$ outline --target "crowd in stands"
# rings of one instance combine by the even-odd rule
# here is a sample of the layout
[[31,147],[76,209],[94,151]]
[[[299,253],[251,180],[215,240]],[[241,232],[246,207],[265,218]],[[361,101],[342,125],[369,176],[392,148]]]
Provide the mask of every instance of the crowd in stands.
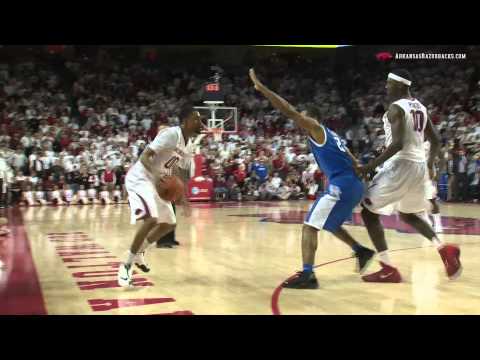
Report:
[[[107,66],[93,66],[80,60],[67,62],[62,73],[47,64],[28,62],[0,65],[0,173],[4,189],[7,183],[11,204],[96,203],[125,202],[126,198],[124,183],[126,173],[158,131],[159,126],[178,125],[178,110],[189,101],[201,106],[203,77],[196,69],[169,69],[141,64],[128,65],[112,62]],[[238,134],[224,136],[220,143],[210,136],[203,139],[198,152],[205,157],[203,174],[214,181],[215,200],[285,200],[313,198],[324,186],[324,178],[307,146],[306,136],[293,122],[272,109],[267,101],[256,93],[249,81],[246,68],[224,73],[221,84],[225,94],[225,105],[238,107]],[[293,64],[281,59],[276,59],[268,64],[259,65],[257,71],[272,88],[301,110],[310,104],[318,105],[323,115],[323,122],[344,137],[352,153],[364,163],[382,151],[385,137],[382,119],[385,109],[385,71],[365,68],[345,81],[329,66],[308,66],[308,61]],[[447,201],[478,201],[480,194],[480,90],[478,84],[478,68],[469,63],[443,63],[433,65],[424,64],[411,69],[414,79],[413,95],[427,106],[442,138],[442,150],[437,179],[448,183]]]

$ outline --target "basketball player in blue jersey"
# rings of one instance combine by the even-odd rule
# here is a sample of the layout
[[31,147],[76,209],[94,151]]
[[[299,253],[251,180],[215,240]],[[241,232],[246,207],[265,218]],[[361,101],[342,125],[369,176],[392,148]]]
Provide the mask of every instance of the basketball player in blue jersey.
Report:
[[327,177],[329,184],[327,194],[317,199],[311,207],[303,225],[302,242],[303,271],[283,285],[285,288],[310,289],[318,288],[318,283],[313,270],[315,255],[317,247],[317,235],[319,230],[327,230],[351,247],[357,259],[357,271],[364,273],[375,252],[360,245],[342,226],[345,220],[349,219],[354,209],[360,202],[363,196],[364,186],[362,182],[356,174],[354,168],[355,159],[344,145],[338,135],[320,123],[320,112],[313,107],[305,112],[300,113],[288,102],[262,84],[257,78],[253,69],[250,69],[250,77],[256,89],[264,95],[271,103],[277,109],[289,118],[294,120],[297,125],[307,131],[309,136],[309,145],[317,163]]

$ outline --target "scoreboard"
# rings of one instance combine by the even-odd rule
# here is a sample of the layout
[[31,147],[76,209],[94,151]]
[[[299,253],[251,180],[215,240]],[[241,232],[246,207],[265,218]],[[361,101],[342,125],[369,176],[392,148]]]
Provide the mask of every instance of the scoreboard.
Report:
[[205,84],[204,88],[203,101],[224,101],[224,96],[223,92],[221,88],[221,84],[217,82],[211,82],[213,83],[209,83]]

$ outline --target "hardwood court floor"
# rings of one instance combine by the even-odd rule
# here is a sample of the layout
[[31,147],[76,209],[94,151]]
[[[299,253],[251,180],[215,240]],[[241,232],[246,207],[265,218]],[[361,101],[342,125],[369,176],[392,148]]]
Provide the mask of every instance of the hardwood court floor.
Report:
[[[446,241],[461,245],[464,274],[456,281],[448,281],[438,253],[428,242],[399,222],[395,216],[383,219],[390,248],[395,251],[390,255],[406,280],[403,284],[366,284],[355,273],[350,249],[326,232],[320,232],[316,263],[316,272],[321,288],[317,290],[282,289],[279,285],[301,267],[300,243],[301,223],[311,202],[286,202],[195,204],[191,218],[185,218],[179,209],[177,237],[182,246],[172,249],[151,248],[146,255],[152,271],[135,275],[135,289],[124,289],[116,286],[116,270],[119,262],[124,260],[136,226],[129,225],[129,205],[50,207],[12,209],[8,212],[13,234],[0,240],[0,258],[4,266],[0,270],[0,314],[218,314],[480,314],[480,206],[464,204],[442,204],[445,233],[440,236]],[[357,213],[348,229],[362,244],[373,247]],[[378,262],[373,262],[367,273],[378,270]]]

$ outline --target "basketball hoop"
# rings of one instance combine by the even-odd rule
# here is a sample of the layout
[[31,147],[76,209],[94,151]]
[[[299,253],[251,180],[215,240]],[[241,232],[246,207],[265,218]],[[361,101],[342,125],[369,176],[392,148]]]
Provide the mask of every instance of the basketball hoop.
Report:
[[212,128],[211,131],[213,135],[214,139],[216,142],[220,142],[222,141],[223,129],[219,127],[220,128]]

